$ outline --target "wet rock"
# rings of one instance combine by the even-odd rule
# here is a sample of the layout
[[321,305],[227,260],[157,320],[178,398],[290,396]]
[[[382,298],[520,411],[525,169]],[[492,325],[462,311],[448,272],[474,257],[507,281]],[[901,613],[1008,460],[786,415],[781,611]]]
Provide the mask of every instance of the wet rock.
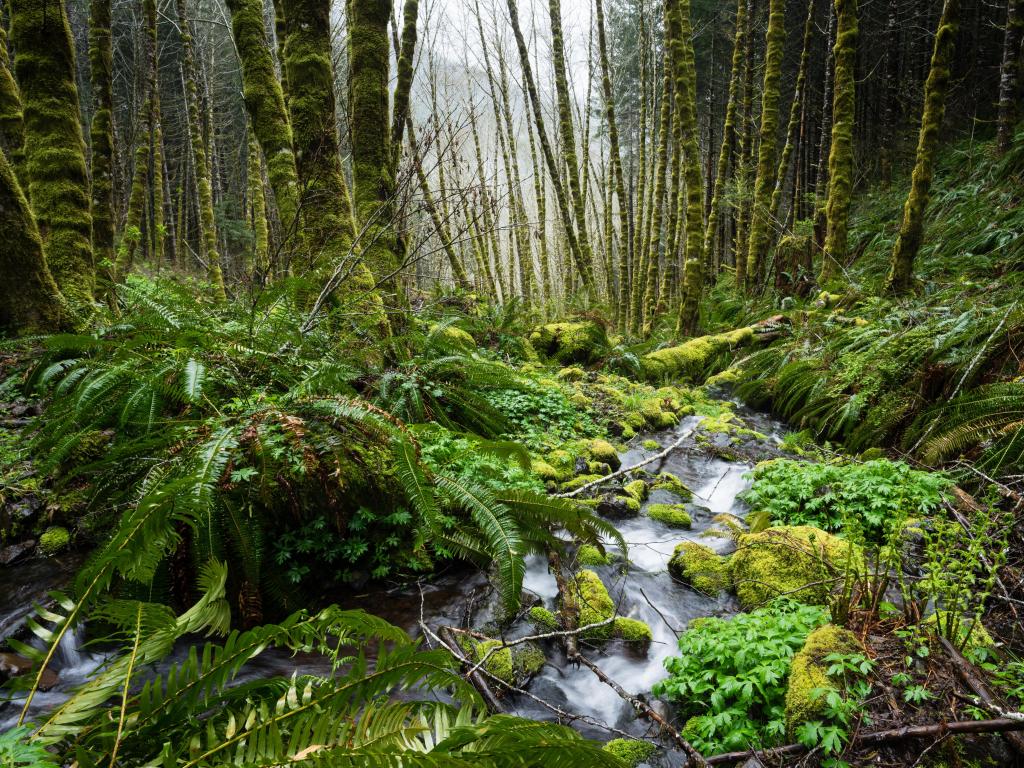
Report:
[[23,674],[31,669],[32,663],[30,660],[17,654],[6,652],[0,652],[0,679],[5,680]]
[[588,462],[586,458],[581,456],[576,458],[574,466],[574,473],[578,475],[587,474],[588,472]]
[[36,542],[30,539],[25,541],[16,543],[0,549],[0,565],[8,565],[30,552],[35,547]]
[[629,495],[619,495],[610,493],[603,496],[597,504],[596,511],[600,514],[610,519],[623,519],[637,517],[640,513],[640,502],[635,498]]

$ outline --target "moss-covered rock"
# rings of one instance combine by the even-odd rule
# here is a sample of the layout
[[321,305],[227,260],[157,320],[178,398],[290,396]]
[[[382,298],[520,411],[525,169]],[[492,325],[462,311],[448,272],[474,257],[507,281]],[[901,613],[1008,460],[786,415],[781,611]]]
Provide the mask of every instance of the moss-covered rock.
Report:
[[740,536],[737,541],[738,548],[729,561],[730,575],[741,603],[745,609],[755,608],[782,594],[810,604],[824,604],[829,596],[833,582],[847,565],[860,569],[863,565],[863,554],[859,548],[822,530],[809,526],[783,526]]
[[810,720],[819,719],[825,707],[824,697],[812,695],[813,690],[835,687],[827,674],[829,663],[824,660],[831,653],[854,654],[863,650],[855,635],[851,631],[826,623],[813,631],[807,638],[803,647],[793,658],[785,697],[785,712],[787,729],[792,736],[797,727]]
[[623,485],[623,491],[629,496],[641,502],[646,500],[648,495],[648,487],[646,482],[640,478],[629,482]]
[[596,507],[596,511],[600,514],[612,519],[620,519],[636,517],[640,514],[641,502],[631,495],[610,493],[602,496]]
[[529,610],[528,615],[530,619],[539,629],[547,631],[553,631],[558,629],[560,625],[558,618],[553,612],[541,606],[535,606]]
[[586,449],[588,456],[594,461],[607,464],[615,471],[621,466],[621,462],[615,449],[608,441],[600,439],[595,439],[588,442]]
[[642,621],[626,617],[617,617],[613,624],[613,636],[626,642],[634,643],[642,645],[649,644],[653,639],[653,635],[649,625]]
[[583,544],[578,549],[576,553],[576,564],[583,566],[600,566],[612,564],[614,558],[609,553],[603,553],[595,546],[587,544]]
[[647,507],[646,512],[647,516],[672,527],[689,529],[692,525],[692,521],[690,516],[683,504],[671,504],[655,503]]
[[700,381],[715,372],[710,368],[716,357],[724,352],[750,343],[754,337],[754,330],[750,326],[725,333],[695,338],[675,347],[662,349],[648,354],[641,358],[641,367],[644,378],[650,381],[673,379]]
[[676,546],[668,565],[669,573],[677,579],[706,594],[715,595],[730,586],[729,570],[727,558],[720,556],[709,547],[692,541],[685,541]]
[[559,380],[572,382],[582,380],[586,374],[580,366],[567,366],[557,372],[556,376]]
[[606,475],[600,474],[593,474],[587,473],[575,477],[563,483],[561,487],[563,492],[568,492],[576,490],[589,483],[600,479]]
[[574,363],[589,364],[598,361],[608,350],[608,340],[604,327],[592,321],[545,324],[537,327],[530,335],[530,341],[536,351],[565,365]]
[[546,659],[540,648],[530,642],[514,646],[506,646],[499,639],[476,640],[467,636],[460,636],[459,643],[471,660],[478,663],[486,659],[482,667],[493,676],[511,685],[520,685],[538,672],[546,664]]
[[674,494],[682,500],[687,501],[691,499],[693,495],[692,491],[674,474],[666,472],[662,472],[656,476],[651,486],[651,490],[663,490]]
[[[577,602],[579,627],[604,622],[615,615],[615,606],[606,588],[594,571],[583,569],[576,574],[569,586]],[[638,643],[649,643],[652,637],[649,626],[639,620],[617,617],[614,622],[588,630],[581,635],[586,639],[595,640],[605,640],[616,638]]]
[[48,555],[54,555],[67,548],[70,542],[70,533],[66,528],[58,526],[52,526],[44,531],[39,540],[38,545],[43,554]]
[[546,482],[553,482],[557,483],[566,480],[567,474],[557,469],[549,463],[541,459],[533,459],[531,463],[532,471],[539,477]]
[[619,758],[630,768],[634,768],[645,761],[653,755],[656,748],[654,744],[644,741],[618,738],[605,743],[603,749]]
[[660,449],[660,444],[655,440],[651,439],[643,440],[642,446],[645,450],[650,451],[656,451]]
[[477,344],[472,335],[463,329],[453,325],[440,326],[440,324],[436,324],[429,329],[431,333],[441,338],[447,346],[466,352],[477,350]]

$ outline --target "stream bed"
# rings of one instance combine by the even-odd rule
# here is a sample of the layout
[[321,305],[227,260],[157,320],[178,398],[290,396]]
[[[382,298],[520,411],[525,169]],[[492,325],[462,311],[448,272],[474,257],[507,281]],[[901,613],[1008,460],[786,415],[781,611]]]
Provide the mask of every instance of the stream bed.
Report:
[[[645,516],[614,521],[628,545],[629,566],[619,563],[594,568],[608,589],[620,615],[647,622],[654,638],[646,655],[615,640],[603,646],[580,642],[580,651],[632,694],[646,694],[665,674],[663,661],[677,652],[677,637],[694,617],[729,616],[740,610],[733,596],[709,597],[672,580],[666,568],[675,546],[685,539],[697,540],[721,553],[733,546],[728,536],[707,534],[715,514],[730,513],[743,518],[747,508],[737,497],[748,485],[749,463],[719,459],[697,445],[692,435],[668,455],[644,467],[649,473],[672,472],[694,492],[687,506],[693,521],[692,530],[675,529]],[[493,616],[494,599],[484,574],[460,568],[420,585],[328,596],[345,608],[361,608],[384,618],[418,637],[421,619],[429,626],[481,627]],[[603,740],[617,736],[607,727],[638,736],[650,733],[650,722],[639,720],[630,705],[586,667],[569,665],[559,644],[546,642],[547,663],[528,685],[528,693],[576,717],[571,724],[586,736]],[[0,639],[21,625],[34,603],[72,578],[75,563],[37,558],[0,571]],[[81,645],[81,635],[66,636],[55,666],[56,684],[35,698],[30,716],[56,706],[103,662],[103,656]],[[248,663],[236,682],[275,675],[328,674],[331,666],[319,655],[268,651]],[[699,417],[685,417],[674,429],[637,437],[620,457],[624,468],[655,455],[699,424]],[[554,611],[557,589],[545,558],[537,555],[528,558],[523,590],[536,596],[545,607]],[[538,720],[556,720],[557,714],[532,697],[514,694],[503,699],[510,713]],[[781,422],[738,406],[736,411],[746,425],[778,443],[785,427]],[[17,699],[0,704],[0,733],[16,723],[21,707]],[[537,631],[527,620],[518,621],[504,635],[511,640]],[[677,500],[667,491],[654,490],[644,505]],[[184,657],[184,647],[159,666],[165,668]],[[660,448],[639,447],[652,439]]]

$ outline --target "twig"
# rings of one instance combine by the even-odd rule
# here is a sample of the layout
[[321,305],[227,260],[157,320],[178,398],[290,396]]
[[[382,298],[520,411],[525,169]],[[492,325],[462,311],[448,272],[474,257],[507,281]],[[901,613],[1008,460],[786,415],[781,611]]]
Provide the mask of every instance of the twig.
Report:
[[679,446],[694,433],[694,428],[689,428],[677,440],[661,452],[628,467],[622,468],[603,477],[587,483],[572,491],[554,495],[561,498],[571,498],[590,488],[604,483],[626,474],[639,468],[664,458]]
[[637,714],[658,724],[664,733],[668,733],[688,757],[687,765],[702,767],[708,764],[704,757],[672,726],[646,702],[625,690],[594,663],[582,655],[577,655],[575,660],[587,667],[603,682],[611,687],[616,693],[633,707]]

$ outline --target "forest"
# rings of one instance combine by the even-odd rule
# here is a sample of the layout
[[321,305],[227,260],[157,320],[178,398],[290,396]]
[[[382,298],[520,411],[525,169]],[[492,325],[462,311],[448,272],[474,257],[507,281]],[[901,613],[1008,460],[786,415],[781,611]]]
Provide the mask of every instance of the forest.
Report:
[[1024,0],[68,0],[6,0],[0,9],[0,765],[4,768],[568,768],[841,767],[1008,768],[1024,761]]

